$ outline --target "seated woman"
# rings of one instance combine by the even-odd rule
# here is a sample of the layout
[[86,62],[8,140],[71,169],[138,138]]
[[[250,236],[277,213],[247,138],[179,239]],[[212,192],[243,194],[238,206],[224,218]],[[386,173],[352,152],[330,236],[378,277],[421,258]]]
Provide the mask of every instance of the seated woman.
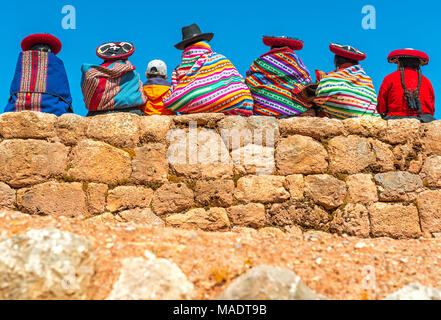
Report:
[[60,116],[66,113],[72,113],[72,99],[68,80],[63,62],[56,55],[61,51],[62,45],[59,39],[49,34],[35,34],[27,37],[23,40],[21,46],[23,51],[19,57],[13,81],[10,90],[10,98],[5,108],[4,112],[36,111],[53,114],[57,116]]
[[181,64],[172,72],[172,85],[171,90],[166,96],[164,100],[164,107],[176,113],[184,114],[199,113],[221,113],[229,115],[243,115],[248,116],[253,114],[253,101],[249,90],[245,83],[243,78],[231,62],[223,56],[212,51],[208,43],[215,36],[211,33],[202,33],[196,24],[182,28],[183,40],[175,46],[178,50],[183,50]]
[[92,116],[104,114],[124,112],[133,113],[139,115],[145,115],[143,110],[147,100],[140,77],[135,68],[127,59],[136,51],[132,44],[124,42],[118,43],[107,43],[99,46],[96,52],[97,56],[105,61],[100,65],[83,64],[82,69],[82,78],[81,85],[86,107],[89,111],[88,116]]
[[285,37],[277,37],[263,36],[263,43],[271,48],[271,50],[254,61],[247,74],[246,82],[251,91],[254,102],[254,114],[259,115],[279,117],[284,117],[297,116],[311,110],[312,104],[306,100],[301,93],[312,81],[310,73],[301,60],[294,51],[303,49],[303,41],[297,39]]
[[388,58],[388,62],[398,64],[398,71],[396,71],[385,78],[380,89],[378,107],[377,109],[384,119],[389,120],[393,119],[414,118],[424,122],[430,122],[435,120],[434,116],[435,110],[435,94],[431,82],[421,72],[421,66],[426,66],[429,62],[429,56],[423,52],[410,49],[392,51]]
[[350,46],[344,46],[332,43],[329,49],[336,55],[334,62],[337,70],[328,74],[320,80],[316,93],[316,99],[313,101],[322,108],[326,116],[333,118],[342,119],[359,117],[364,116],[371,116],[380,117],[376,111],[377,105],[377,96],[371,79],[366,73],[360,65],[359,62],[366,59],[366,54]]

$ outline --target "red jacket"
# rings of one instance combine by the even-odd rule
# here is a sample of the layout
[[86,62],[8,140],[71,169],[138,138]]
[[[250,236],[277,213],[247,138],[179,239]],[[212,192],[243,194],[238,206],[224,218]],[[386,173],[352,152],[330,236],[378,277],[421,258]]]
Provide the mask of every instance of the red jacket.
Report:
[[[380,89],[378,100],[378,105],[377,109],[380,114],[387,112],[387,115],[404,116],[413,116],[418,115],[418,111],[413,111],[408,108],[408,104],[406,99],[404,96],[404,90],[401,81],[401,71],[396,71],[385,78]],[[431,82],[423,75],[421,84],[420,95],[422,114],[429,114],[434,115],[435,111],[435,94]],[[413,91],[417,89],[418,85],[418,72],[415,70],[405,68],[405,80],[406,86],[409,91]]]

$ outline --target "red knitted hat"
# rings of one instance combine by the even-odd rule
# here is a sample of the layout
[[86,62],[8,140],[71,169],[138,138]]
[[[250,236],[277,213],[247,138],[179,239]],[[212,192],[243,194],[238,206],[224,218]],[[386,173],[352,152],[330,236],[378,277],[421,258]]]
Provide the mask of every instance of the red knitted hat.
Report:
[[302,40],[297,39],[284,36],[277,37],[273,36],[263,36],[263,42],[266,46],[273,47],[288,47],[292,49],[293,50],[302,50],[304,45]]
[[332,52],[338,56],[357,61],[362,61],[366,59],[367,55],[359,50],[355,48],[348,45],[342,45],[334,43],[330,43],[330,48],[331,52]]
[[399,58],[416,58],[420,59],[421,63],[422,66],[427,65],[429,62],[429,57],[426,53],[412,49],[399,49],[401,50],[396,50],[390,53],[388,57],[388,61],[391,63],[398,63]]
[[99,46],[96,51],[97,56],[103,59],[108,61],[113,60],[124,60],[129,58],[135,52],[135,48],[133,44],[126,42],[109,42],[111,43],[106,43]]
[[62,47],[61,41],[59,39],[52,35],[48,34],[34,34],[27,37],[22,41],[21,46],[23,51],[27,51],[31,50],[32,47],[37,44],[46,44],[50,46],[53,54],[57,54],[61,51]]

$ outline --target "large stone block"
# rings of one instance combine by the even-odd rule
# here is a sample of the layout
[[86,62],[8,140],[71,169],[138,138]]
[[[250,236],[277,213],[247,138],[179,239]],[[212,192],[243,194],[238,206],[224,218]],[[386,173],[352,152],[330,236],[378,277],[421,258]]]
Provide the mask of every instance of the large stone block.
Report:
[[378,191],[372,176],[369,174],[355,174],[357,175],[352,175],[347,178],[346,182],[348,187],[349,199],[350,203],[363,203],[378,202]]
[[377,174],[374,178],[378,186],[379,190],[379,199],[382,201],[386,201],[390,202],[397,201],[401,201],[410,202],[415,200],[418,194],[423,191],[423,183],[420,177],[416,175],[406,172],[389,172],[382,174]]
[[140,127],[140,139],[142,143],[159,142],[163,143],[166,139],[167,135],[173,124],[172,117],[170,116],[152,115],[154,116],[141,117],[139,121]]
[[86,196],[89,215],[92,216],[101,214],[105,211],[106,207],[106,199],[108,191],[108,187],[106,184],[88,183],[85,192],[86,192]]
[[291,118],[279,120],[280,132],[282,136],[291,135],[299,135],[312,137],[316,139],[328,138],[331,137],[341,135],[345,133],[345,129],[342,121],[336,119],[324,118],[296,117]]
[[291,196],[291,200],[296,200],[300,201],[304,199],[304,195],[305,183],[303,175],[299,174],[295,175],[287,176],[286,179],[287,184],[289,192]]
[[115,212],[120,211],[137,208],[144,208],[149,207],[153,196],[153,190],[149,188],[137,186],[121,186],[116,188],[109,191],[107,198],[107,210],[111,212]]
[[225,144],[230,151],[245,147],[246,146],[253,143],[253,133],[250,128],[247,118],[240,116],[228,116],[221,120],[218,124],[218,130]]
[[292,201],[279,204],[274,204],[269,211],[269,222],[273,225],[281,227],[296,225],[306,228],[312,228],[318,230],[328,230],[329,226],[330,218],[327,212],[321,208],[307,203]]
[[178,214],[172,215],[166,218],[166,224],[174,227],[185,228],[198,228],[205,231],[218,231],[227,229],[231,226],[226,210],[222,208],[210,208],[209,210],[201,209],[193,209],[189,211],[185,214]]
[[16,193],[14,189],[10,188],[7,184],[0,182],[0,209],[5,209],[5,208],[9,209],[13,209],[15,205],[16,197]]
[[328,155],[324,147],[320,143],[309,137],[295,135],[282,139],[278,145],[276,151],[276,165],[278,170],[281,175],[304,174],[314,174],[325,173],[328,168],[328,164],[327,159]]
[[194,192],[185,185],[181,183],[175,184],[168,183],[162,186],[162,187],[155,191],[152,201],[152,208],[155,213],[161,216],[163,215],[182,212],[192,207],[194,203]]
[[420,137],[420,130],[421,124],[419,120],[413,119],[403,119],[399,120],[392,120],[388,121],[388,126],[385,137],[383,135],[383,140],[388,143],[393,144],[404,144],[418,140]]
[[285,177],[275,176],[248,176],[240,179],[237,184],[237,188],[235,193],[235,197],[238,201],[246,203],[254,202],[263,203],[269,203],[282,202],[290,198],[290,194],[285,188],[286,181]]
[[420,175],[426,185],[430,187],[441,187],[441,156],[432,156],[428,158],[427,158],[422,168]]
[[371,228],[372,235],[375,237],[389,237],[398,239],[415,238],[419,238],[422,234],[419,220],[418,211],[415,205],[396,204],[376,203],[368,207],[370,216]]
[[72,217],[86,217],[88,213],[86,200],[86,196],[83,190],[83,185],[80,183],[64,183],[48,182],[43,184],[37,185],[29,188],[17,190],[17,205],[21,211],[31,214],[38,215],[46,215]]
[[133,170],[131,178],[133,182],[140,184],[163,183],[167,182],[167,179],[169,168],[166,156],[166,147],[162,144],[148,144],[134,150],[134,156],[132,162],[132,166]]
[[395,170],[395,158],[394,153],[391,146],[377,140],[373,139],[369,139],[370,146],[372,151],[375,156],[375,162],[371,166],[372,170],[376,172],[386,172]]
[[312,175],[305,178],[305,196],[313,201],[317,204],[321,205],[327,209],[334,209],[338,207],[344,203],[346,198],[347,192],[346,184],[342,181],[335,178],[329,175]]
[[56,128],[57,134],[61,142],[66,145],[76,145],[79,141],[84,140],[86,136],[86,132],[90,118],[84,117],[77,115],[68,113],[70,114],[65,114],[58,118]]
[[179,126],[187,126],[191,123],[193,123],[200,127],[215,128],[218,122],[227,117],[223,114],[219,113],[201,113],[199,114],[190,114],[175,116],[173,118],[174,123]]
[[111,146],[105,143],[88,140],[84,140],[74,147],[70,156],[71,160],[71,167],[68,172],[69,175],[78,180],[101,183],[116,184],[123,182],[128,181],[132,173],[131,160],[129,153],[117,148]]
[[255,228],[263,228],[266,224],[266,212],[264,204],[260,204],[250,203],[252,204],[234,206],[228,209],[227,210],[228,215],[232,223],[237,226]]
[[57,120],[56,116],[51,114],[39,112],[24,111],[22,112],[5,113],[0,116],[0,137],[7,139],[42,139],[53,138],[55,135],[55,124]]
[[356,204],[348,204],[343,209],[339,209],[335,212],[334,217],[330,224],[330,231],[337,233],[340,235],[346,234],[350,236],[354,236],[364,238],[369,238],[370,234],[370,230],[369,213],[367,209],[364,205],[358,203]]
[[242,148],[237,149],[232,152],[232,159],[234,166],[234,170],[236,174],[243,175],[253,174],[254,175],[270,175],[274,173],[275,169],[275,149],[271,147],[265,147],[258,145],[250,144]]
[[385,134],[388,127],[388,122],[380,118],[369,116],[363,116],[365,117],[350,118],[343,121],[344,126],[347,132],[351,135],[356,135],[368,137],[381,137]]
[[431,191],[425,191],[419,195],[417,201],[421,223],[422,231],[424,232],[437,233],[441,233],[441,190],[435,190]]
[[0,180],[5,182],[12,186],[17,188],[46,181],[49,179],[58,177],[65,173],[68,161],[68,148],[59,143],[50,143],[45,141],[31,140],[7,140],[0,143]]
[[235,186],[233,180],[215,180],[211,181],[197,181],[195,191],[196,203],[202,206],[221,207],[228,207],[232,205],[233,201],[233,195]]
[[340,136],[330,140],[328,146],[330,162],[330,170],[334,173],[354,174],[359,173],[368,168],[376,162],[376,157],[372,149],[368,139],[355,136],[350,136],[346,137]]
[[127,223],[131,222],[132,223],[139,224],[156,227],[165,227],[165,222],[160,218],[153,213],[151,209],[147,208],[148,209],[142,209],[136,208],[138,209],[134,209],[123,211],[118,213],[115,219],[120,222]]

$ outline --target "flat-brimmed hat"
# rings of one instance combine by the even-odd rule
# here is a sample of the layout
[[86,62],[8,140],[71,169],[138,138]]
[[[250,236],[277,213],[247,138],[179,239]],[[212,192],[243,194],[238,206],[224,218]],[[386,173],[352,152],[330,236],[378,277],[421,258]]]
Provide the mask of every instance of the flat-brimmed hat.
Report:
[[57,55],[61,50],[62,49],[62,45],[60,40],[54,36],[50,34],[33,34],[23,39],[21,46],[23,51],[29,51],[34,45],[41,44],[46,44],[50,46],[53,54]]
[[263,36],[263,42],[266,46],[273,47],[288,47],[292,49],[293,50],[302,50],[304,45],[302,40],[285,36]]
[[98,57],[107,61],[120,60],[125,60],[129,58],[135,51],[134,45],[128,42],[110,42],[101,45],[97,48],[96,53]]
[[399,49],[401,50],[396,50],[390,53],[388,57],[388,61],[391,63],[398,63],[400,58],[415,58],[419,59],[422,66],[427,65],[429,62],[429,56],[425,53],[424,52],[412,49]]
[[348,45],[344,45],[333,43],[330,44],[330,49],[335,55],[343,57],[349,59],[357,61],[362,61],[366,59],[367,55],[359,50],[353,47]]
[[205,41],[209,42],[213,39],[214,35],[213,33],[202,33],[198,25],[197,24],[193,24],[189,26],[187,26],[182,28],[182,41],[175,45],[175,49],[176,48],[180,50],[184,50],[189,44],[195,43],[201,41]]

